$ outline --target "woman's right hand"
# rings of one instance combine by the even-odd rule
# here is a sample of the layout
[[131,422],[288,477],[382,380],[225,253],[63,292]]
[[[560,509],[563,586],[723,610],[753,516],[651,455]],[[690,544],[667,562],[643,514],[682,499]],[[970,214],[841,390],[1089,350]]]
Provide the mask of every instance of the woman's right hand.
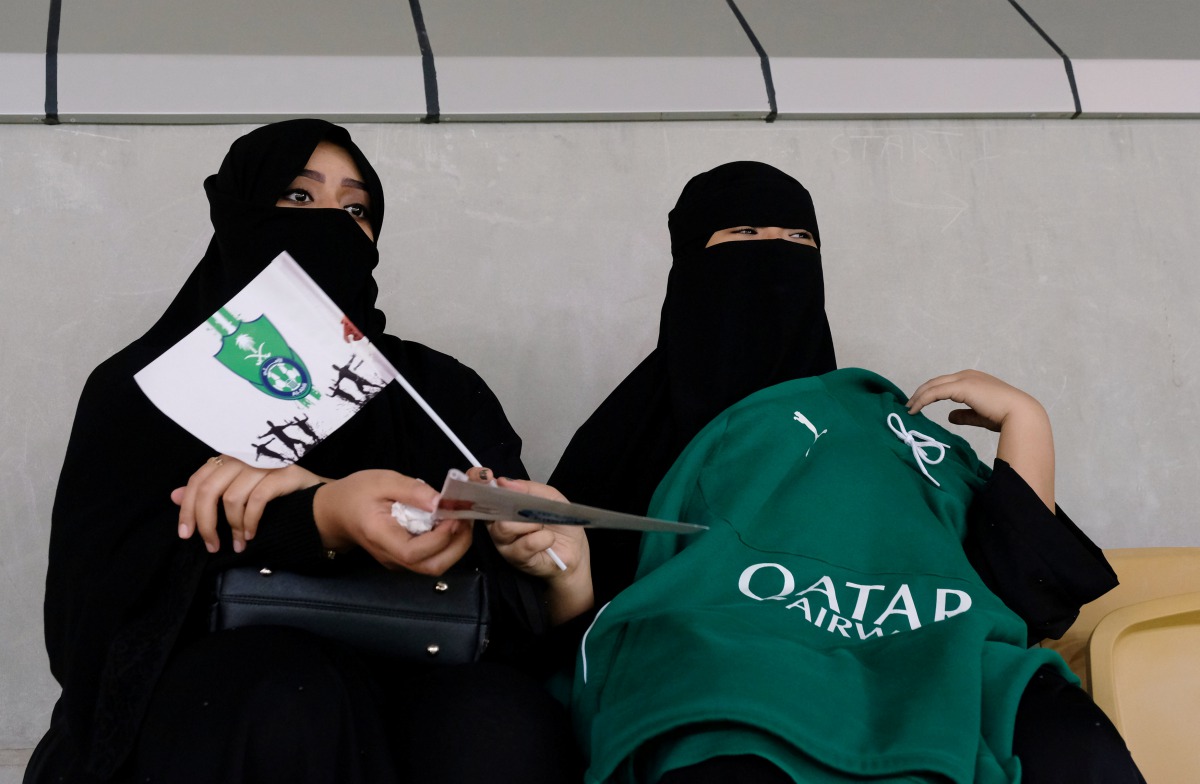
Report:
[[217,529],[217,503],[222,504],[231,532],[234,552],[240,553],[255,535],[265,506],[272,499],[314,486],[326,480],[297,465],[276,469],[257,468],[227,455],[220,455],[209,459],[190,476],[187,485],[171,492],[171,500],[180,506],[178,532],[180,538],[187,539],[198,531],[209,553],[216,553],[220,547]]
[[396,502],[433,512],[439,494],[426,483],[393,471],[376,469],[359,471],[339,480],[330,481],[318,489],[314,497],[313,512],[324,546],[339,552],[357,544],[388,569],[404,569],[428,575],[440,575],[460,559],[471,546],[473,527],[470,520],[443,520],[430,531],[418,536],[410,533],[391,515],[392,504]]

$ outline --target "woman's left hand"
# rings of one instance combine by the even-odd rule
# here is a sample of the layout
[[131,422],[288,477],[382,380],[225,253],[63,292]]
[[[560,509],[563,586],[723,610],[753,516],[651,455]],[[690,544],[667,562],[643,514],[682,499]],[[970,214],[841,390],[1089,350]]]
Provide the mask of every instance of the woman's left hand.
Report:
[[219,538],[217,532],[217,503],[221,503],[231,530],[234,552],[243,552],[247,542],[254,538],[265,506],[272,499],[320,484],[326,480],[296,465],[278,469],[266,469],[254,467],[228,455],[221,455],[210,459],[192,474],[185,487],[178,488],[171,493],[171,500],[180,506],[178,535],[185,540],[198,531],[210,554],[219,551]]
[[[501,521],[487,523],[489,533],[499,552],[514,568],[546,580],[548,586],[547,597],[551,622],[555,624],[564,622],[589,609],[593,601],[589,550],[585,530],[579,526]],[[500,478],[496,481],[501,488],[565,502],[565,497],[553,487],[532,481]],[[567,567],[563,571],[549,553],[550,548]],[[468,473],[475,481],[481,481],[477,468]]]
[[942,400],[952,400],[970,407],[951,411],[948,418],[951,423],[986,428],[1001,433],[995,455],[1006,462],[1024,479],[1051,511],[1056,509],[1054,497],[1055,476],[1053,436],[1049,416],[1039,401],[1031,395],[995,377],[976,370],[965,370],[931,379],[919,387],[907,403],[909,413],[915,414],[929,404]]
[[982,427],[999,433],[1011,415],[1025,416],[1039,414],[1042,410],[1040,403],[1030,395],[998,378],[977,370],[968,369],[951,374],[936,377],[925,382],[916,390],[906,404],[910,414],[915,414],[929,404],[943,400],[952,400],[970,407],[949,412],[949,421],[955,424]]

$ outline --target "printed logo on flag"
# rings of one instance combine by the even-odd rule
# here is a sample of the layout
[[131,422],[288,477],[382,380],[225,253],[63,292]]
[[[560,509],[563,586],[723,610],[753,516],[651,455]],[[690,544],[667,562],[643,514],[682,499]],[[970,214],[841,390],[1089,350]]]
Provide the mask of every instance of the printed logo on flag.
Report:
[[209,325],[224,335],[220,349],[215,356],[218,361],[264,393],[280,399],[298,401],[306,407],[322,396],[311,384],[311,377],[302,359],[293,351],[279,331],[265,314],[251,321],[239,321],[223,307],[207,321]]

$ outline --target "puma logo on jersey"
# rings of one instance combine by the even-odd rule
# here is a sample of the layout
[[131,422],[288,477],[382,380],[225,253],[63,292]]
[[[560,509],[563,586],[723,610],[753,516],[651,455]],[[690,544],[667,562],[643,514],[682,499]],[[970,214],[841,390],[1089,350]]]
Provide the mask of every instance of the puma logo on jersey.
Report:
[[[818,432],[817,429],[805,415],[799,411],[794,411],[794,421],[801,423],[813,433],[813,446],[821,436],[828,432],[826,428]],[[806,458],[811,450],[811,445],[805,454]]]

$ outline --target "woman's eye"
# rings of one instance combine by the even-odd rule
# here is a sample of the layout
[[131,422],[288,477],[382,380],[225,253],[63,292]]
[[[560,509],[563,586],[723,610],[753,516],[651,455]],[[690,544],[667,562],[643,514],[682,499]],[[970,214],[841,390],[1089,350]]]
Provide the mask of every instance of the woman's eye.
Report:
[[812,234],[807,231],[797,231],[799,232],[794,232],[791,236],[798,239],[812,239]]
[[735,229],[733,233],[738,234],[751,235],[755,235],[757,234],[756,230],[750,227],[744,227],[746,228]]
[[311,194],[302,189],[290,189],[283,194],[280,200],[298,203],[308,203],[313,201]]
[[368,217],[369,212],[365,205],[355,203],[344,207],[345,210],[356,219],[364,219]]

